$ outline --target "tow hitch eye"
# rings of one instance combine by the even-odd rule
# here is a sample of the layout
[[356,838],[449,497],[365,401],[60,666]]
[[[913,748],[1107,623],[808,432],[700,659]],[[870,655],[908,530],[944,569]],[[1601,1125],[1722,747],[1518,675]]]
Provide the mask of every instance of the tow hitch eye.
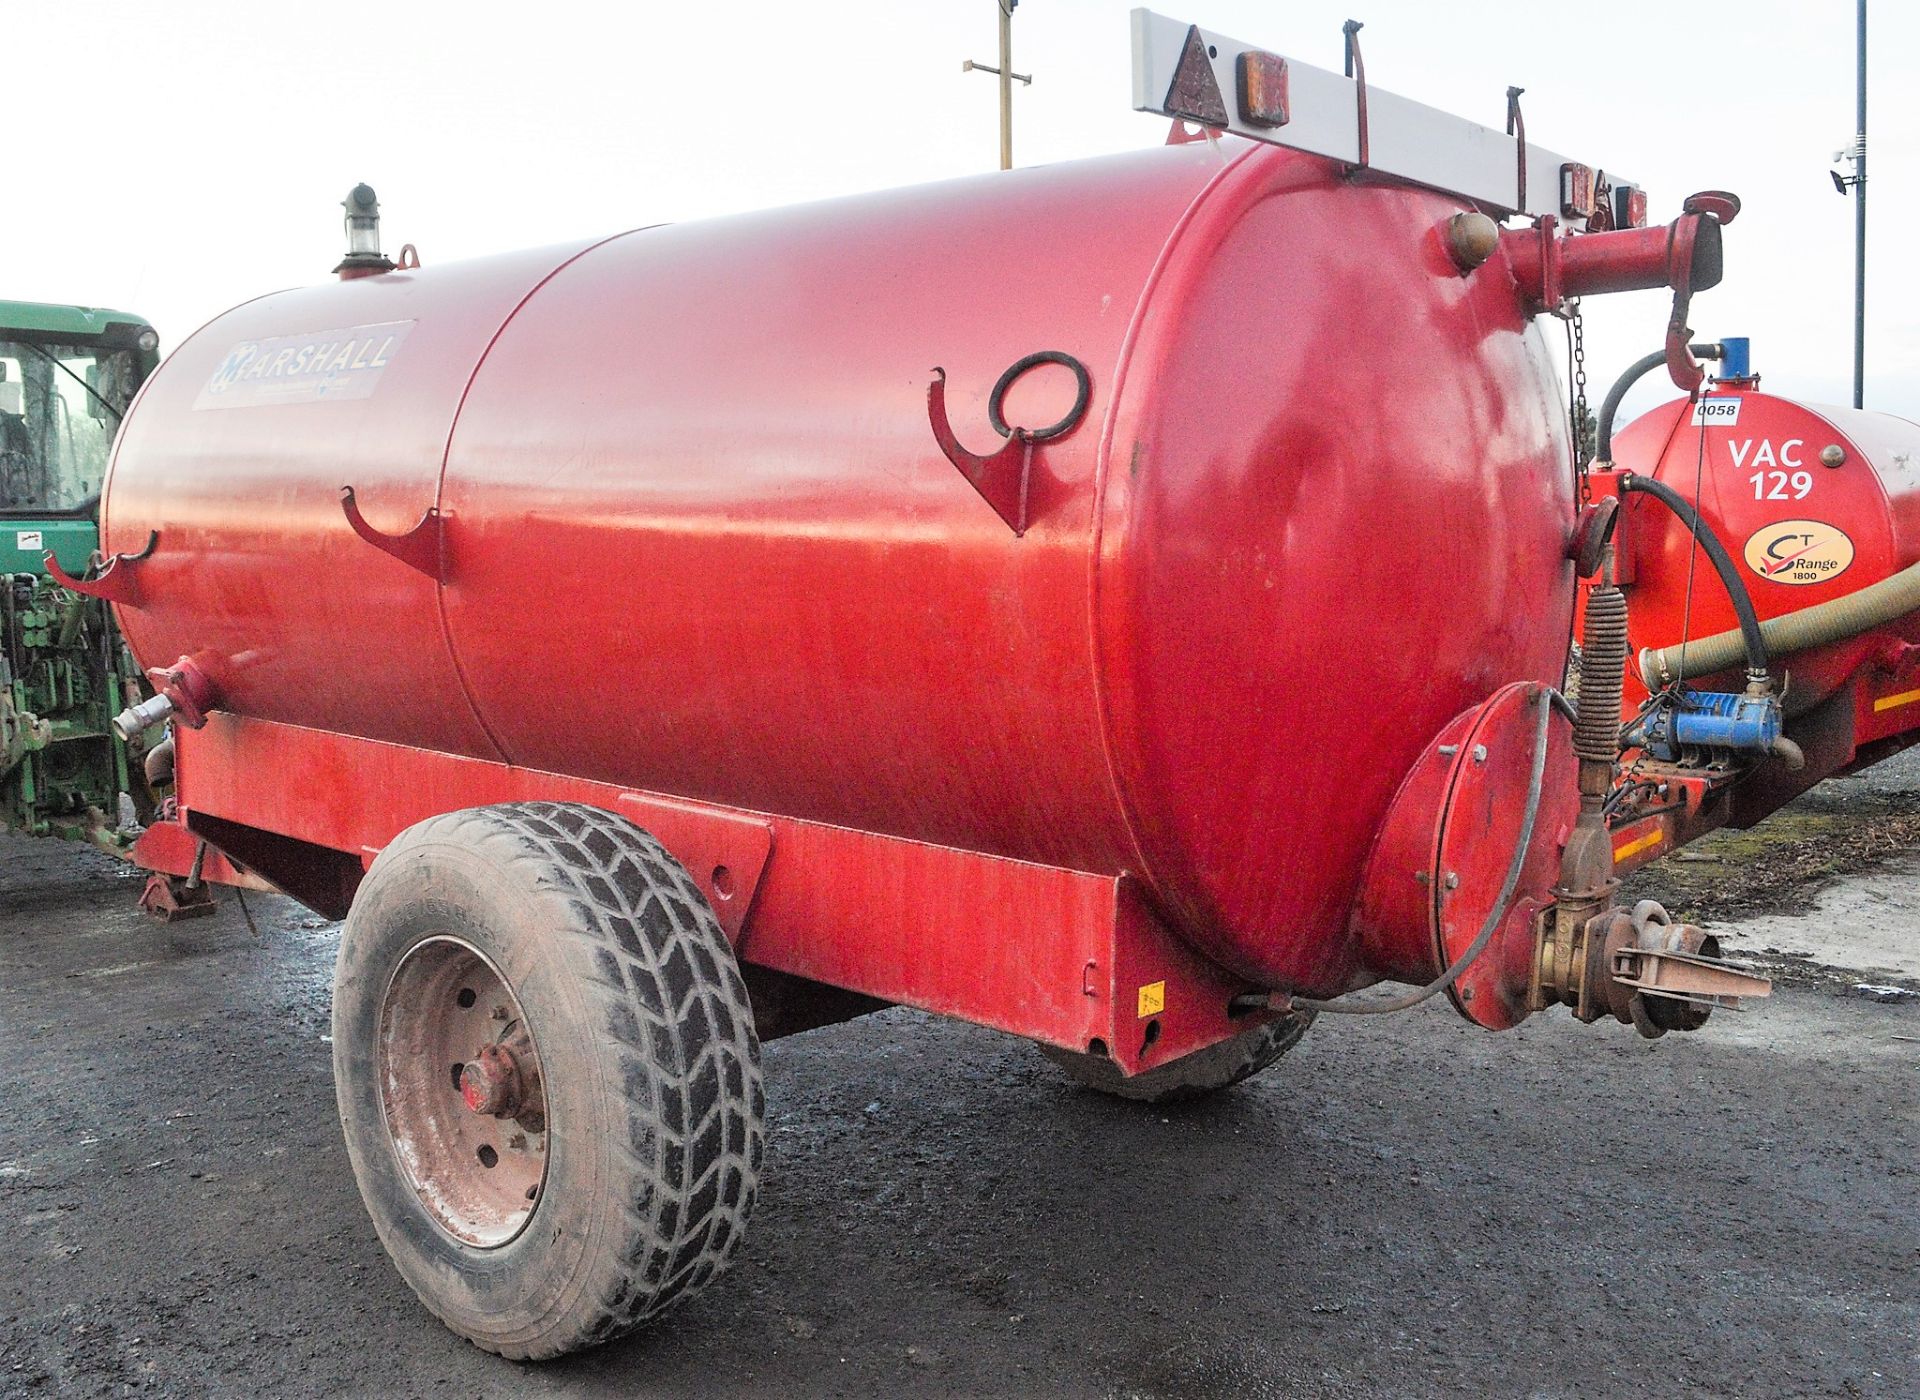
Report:
[[1747,968],[1723,961],[1716,938],[1696,926],[1674,923],[1660,903],[1646,899],[1629,913],[1610,907],[1572,928],[1556,922],[1553,910],[1546,911],[1536,958],[1534,1005],[1567,1004],[1579,1020],[1590,1023],[1609,1013],[1648,1038],[1658,1038],[1670,1030],[1697,1030],[1715,1009],[1739,1010],[1742,999],[1769,997],[1771,981]]

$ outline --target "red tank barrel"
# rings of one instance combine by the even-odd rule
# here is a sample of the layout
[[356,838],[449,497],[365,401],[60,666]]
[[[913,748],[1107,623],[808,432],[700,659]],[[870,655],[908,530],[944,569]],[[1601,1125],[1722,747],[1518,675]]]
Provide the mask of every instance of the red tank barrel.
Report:
[[[1399,779],[1441,725],[1506,680],[1556,676],[1574,582],[1564,556],[1573,482],[1550,357],[1500,268],[1461,278],[1431,236],[1459,204],[1407,188],[1353,189],[1324,161],[1244,146],[1226,164],[1204,144],[1122,156],[279,294],[238,307],[175,350],[128,421],[104,510],[109,551],[160,530],[126,633],[147,662],[200,654],[233,712],[1087,871],[1137,871],[1201,949],[1263,983],[1335,993],[1366,974],[1344,930],[1366,852]],[[1035,448],[1027,533],[1015,536],[940,453],[925,410],[933,366],[945,368],[950,415],[963,442],[994,444],[987,396],[1003,369],[1044,348],[1086,365],[1092,399],[1074,431]],[[398,536],[433,508],[447,522],[441,582],[363,544],[339,507],[346,484],[372,526]],[[1039,427],[1068,411],[1076,386],[1057,364],[1027,374],[1007,394],[1006,416]]]
[[[1396,183],[1352,184],[1339,164],[1278,147],[1198,143],[420,270],[416,267],[258,298],[191,336],[156,373],[124,428],[102,511],[107,551],[142,549],[121,613],[135,653],[231,719],[179,744],[182,802],[201,829],[292,839],[298,851],[376,851],[450,786],[421,777],[369,791],[340,756],[307,800],[245,774],[327,734],[472,763],[457,779],[530,773],[1126,883],[1164,930],[1228,984],[1327,998],[1386,977],[1424,981],[1473,940],[1474,915],[1429,925],[1398,891],[1360,896],[1391,805],[1420,763],[1454,771],[1459,723],[1503,750],[1500,763],[1394,810],[1414,850],[1452,850],[1429,829],[1462,795],[1520,810],[1535,711],[1510,688],[1559,682],[1573,600],[1574,477],[1550,347],[1534,327],[1529,247],[1584,286],[1652,280],[1664,230],[1559,236],[1548,218],[1467,272],[1448,249],[1459,198]],[[999,1017],[1007,1008],[958,986],[932,993],[910,931],[890,951],[804,934],[799,909],[751,892],[735,911],[748,955],[876,996]],[[1527,1014],[1533,914],[1551,899],[1565,773],[1449,907],[1493,899],[1514,840],[1538,843],[1474,1019],[1507,1025]],[[359,877],[300,855],[277,879],[328,907]],[[1054,1010],[1003,1023],[1072,1042]],[[1185,1045],[1222,1034],[1224,994]]]
[[1614,437],[1611,470],[1593,474],[1596,494],[1619,493],[1630,475],[1660,482],[1698,511],[1704,530],[1721,542],[1739,592],[1750,601],[1768,668],[1759,681],[1777,694],[1781,740],[1772,755],[1677,751],[1662,738],[1661,706],[1676,696],[1720,695],[1723,705],[1754,684],[1732,593],[1672,511],[1642,493],[1630,493],[1615,543],[1615,574],[1629,601],[1635,664],[1628,677],[1621,720],[1651,751],[1636,751],[1629,770],[1637,777],[1615,804],[1614,855],[1620,869],[1630,869],[1722,825],[1751,826],[1824,778],[1886,758],[1920,739],[1920,470],[1920,425],[1888,414],[1802,403],[1764,391],[1746,364],[1746,341],[1732,339],[1718,348],[1737,362],[1699,398],[1665,404],[1625,427]]

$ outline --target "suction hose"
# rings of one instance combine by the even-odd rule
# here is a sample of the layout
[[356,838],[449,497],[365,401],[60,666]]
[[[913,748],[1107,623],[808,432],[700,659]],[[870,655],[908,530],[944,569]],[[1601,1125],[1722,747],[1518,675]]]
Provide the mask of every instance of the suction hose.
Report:
[[[1632,386],[1653,369],[1666,363],[1665,349],[1648,354],[1636,361],[1616,380],[1603,401],[1598,418],[1597,435],[1597,462],[1610,465],[1612,459],[1612,433],[1618,410],[1623,399]],[[1694,343],[1688,347],[1695,359],[1718,360],[1723,355],[1720,343]]]
[[[1920,608],[1920,562],[1850,595],[1769,619],[1759,626],[1764,646],[1769,654],[1787,655],[1854,637],[1892,622]],[[1736,663],[1747,648],[1742,631],[1732,630],[1687,642],[1683,648],[1679,645],[1642,650],[1639,660],[1641,676],[1650,688],[1723,670]]]
[[[1762,680],[1768,675],[1768,646],[1750,594],[1733,561],[1718,537],[1701,519],[1694,506],[1666,484],[1649,477],[1631,474],[1621,477],[1620,491],[1646,494],[1661,502],[1687,526],[1706,554],[1726,590],[1740,623],[1737,631],[1727,634],[1738,642],[1732,656],[1711,669],[1721,670],[1744,653],[1749,680]],[[1695,662],[1694,652],[1702,643],[1689,641],[1686,645],[1689,672],[1696,675],[1708,673]],[[1648,683],[1651,689],[1660,689],[1670,679],[1684,679],[1656,669],[1662,680]],[[1643,676],[1647,674],[1643,655]]]

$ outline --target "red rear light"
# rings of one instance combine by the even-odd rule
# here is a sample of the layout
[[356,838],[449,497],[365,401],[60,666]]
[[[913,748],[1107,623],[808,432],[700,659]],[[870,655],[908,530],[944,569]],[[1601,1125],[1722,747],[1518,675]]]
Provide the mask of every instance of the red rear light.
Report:
[[1646,192],[1637,186],[1623,184],[1616,187],[1613,193],[1615,222],[1619,227],[1628,228],[1644,227],[1647,223],[1648,203]]
[[1563,215],[1569,219],[1586,219],[1594,212],[1595,172],[1590,166],[1569,162],[1561,166],[1561,198]]

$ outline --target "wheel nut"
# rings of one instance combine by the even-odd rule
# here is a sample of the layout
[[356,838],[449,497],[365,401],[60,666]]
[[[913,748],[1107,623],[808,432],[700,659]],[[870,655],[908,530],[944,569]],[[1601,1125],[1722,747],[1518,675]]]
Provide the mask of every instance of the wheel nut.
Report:
[[520,1087],[518,1066],[511,1052],[503,1046],[495,1044],[484,1047],[462,1071],[460,1089],[464,1103],[473,1112],[498,1117],[513,1117],[519,1110]]

